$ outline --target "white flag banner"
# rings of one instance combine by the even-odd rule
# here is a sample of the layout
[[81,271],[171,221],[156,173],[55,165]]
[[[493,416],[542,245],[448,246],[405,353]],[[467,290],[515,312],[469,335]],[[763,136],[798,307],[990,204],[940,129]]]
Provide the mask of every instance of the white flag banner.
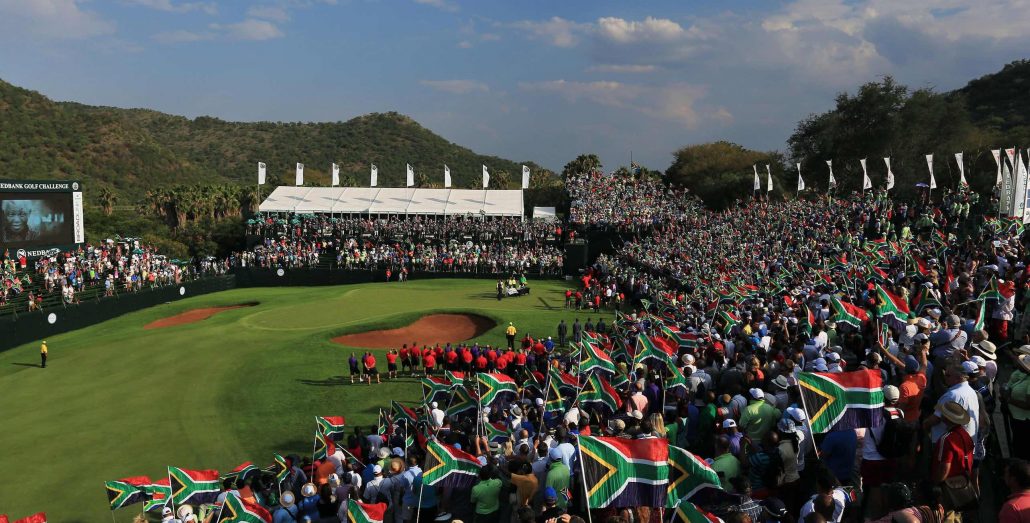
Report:
[[1013,198],[1013,211],[1011,215],[1013,217],[1023,219],[1026,209],[1026,194],[1030,183],[1028,183],[1028,171],[1026,165],[1022,160],[1022,155],[1017,151],[1015,156],[1016,168],[1016,187]]
[[754,191],[758,192],[761,188],[761,184],[757,169],[757,164],[753,165],[754,175]]
[[832,189],[836,184],[832,169],[832,160],[825,160],[829,170],[829,176],[828,187]]
[[335,187],[336,186],[340,185],[340,179],[339,174],[340,170],[338,164],[332,163],[332,180],[331,185]]
[[452,182],[449,168],[445,163],[444,168],[444,188],[451,188]]
[[771,175],[770,165],[768,164],[766,165],[767,175],[767,192],[771,192],[773,189],[773,181]]
[[996,180],[995,187],[1002,185],[1001,157],[1001,149],[991,151],[995,160],[997,169],[996,174]]
[[934,174],[933,165],[933,154],[927,154],[926,159],[930,175],[929,189],[932,190],[937,188],[937,186]]
[[[1027,164],[1023,162],[1021,155],[1019,155],[1020,170],[1024,179],[1025,188],[1021,198],[1023,207],[1022,220],[1024,224],[1030,222],[1030,169]],[[1030,156],[1030,151],[1028,151],[1028,156]]]
[[863,158],[864,159],[860,159],[860,163],[863,171],[863,191],[868,189],[872,189],[872,184],[871,180],[868,175],[867,168],[867,160]]
[[1007,216],[1011,213],[1012,201],[1012,191],[1014,183],[1014,177],[1008,162],[1002,162],[1002,173],[1003,183],[1002,196],[999,205],[999,216]]
[[295,185],[302,186],[304,182],[303,181],[304,165],[301,163],[297,163],[296,166],[295,181]]
[[894,173],[892,171],[891,165],[889,156],[884,158],[887,169],[887,180],[886,187],[888,190],[892,189],[895,185]]
[[415,182],[414,177],[414,171],[410,164],[406,164],[406,187],[410,187],[414,186]]
[[799,192],[805,190],[805,184],[801,172],[801,163],[797,163],[796,165],[798,173],[798,186],[797,191]]
[[258,185],[264,185],[266,182],[266,164],[263,162],[258,162]]
[[370,183],[370,187],[377,187],[378,178],[378,170],[376,164],[371,164]]
[[486,165],[482,165],[482,184],[484,189],[488,189],[489,185],[490,176]]
[[959,153],[955,153],[955,158],[959,169],[960,175],[960,187],[967,187],[968,185],[964,174],[964,170],[963,153],[961,152]]
[[1015,160],[1016,148],[1005,149],[1006,154],[1009,160],[1010,167],[1011,171],[1009,172],[1014,172],[1016,168]]
[[523,165],[522,168],[522,189],[529,189],[530,183],[530,167]]

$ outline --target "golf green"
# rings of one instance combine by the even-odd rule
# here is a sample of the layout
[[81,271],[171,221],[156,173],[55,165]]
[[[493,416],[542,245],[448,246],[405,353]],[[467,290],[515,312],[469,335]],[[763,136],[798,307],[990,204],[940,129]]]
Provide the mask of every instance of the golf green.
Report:
[[[532,282],[532,295],[497,301],[491,280],[453,280],[449,279],[330,287],[257,288],[235,290],[186,299],[129,314],[107,322],[47,339],[50,353],[47,369],[39,369],[38,343],[0,352],[0,405],[5,427],[1,434],[0,512],[16,518],[44,510],[53,522],[104,522],[110,518],[103,481],[144,474],[158,480],[169,466],[226,471],[247,460],[264,467],[272,463],[272,453],[311,452],[315,415],[344,415],[350,425],[373,425],[379,408],[392,400],[419,402],[422,393],[416,379],[407,377],[372,386],[350,383],[345,363],[352,350],[330,341],[334,336],[376,329],[402,327],[434,312],[474,313],[492,318],[498,325],[475,341],[502,345],[508,321],[515,323],[520,335],[553,336],[560,318],[585,320],[589,314],[563,310],[565,282]],[[198,308],[253,303],[257,306],[226,310],[197,323],[145,330],[147,323]],[[117,521],[130,521],[142,504],[114,512]]]

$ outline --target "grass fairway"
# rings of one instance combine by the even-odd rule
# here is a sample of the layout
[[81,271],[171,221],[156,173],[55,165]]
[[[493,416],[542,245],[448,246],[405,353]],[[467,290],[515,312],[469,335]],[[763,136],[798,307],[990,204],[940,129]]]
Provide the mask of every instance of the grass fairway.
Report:
[[[333,336],[379,328],[403,326],[430,312],[472,312],[493,318],[499,325],[478,339],[481,343],[502,344],[507,321],[514,321],[520,334],[553,335],[558,321],[578,316],[562,309],[564,282],[533,282],[532,296],[496,301],[491,280],[435,280],[333,287],[240,289],[187,299],[140,311],[83,330],[51,337],[48,369],[40,369],[37,343],[0,353],[0,411],[4,420],[1,438],[0,512],[19,518],[44,509],[53,522],[102,522],[110,519],[103,481],[138,475],[162,476],[166,466],[227,471],[248,459],[261,466],[271,465],[271,453],[311,452],[315,415],[345,415],[350,425],[375,423],[377,409],[391,400],[420,401],[421,391],[416,379],[407,378],[372,386],[350,384],[344,377],[349,349],[328,341]],[[151,330],[141,328],[152,321],[195,308],[238,304],[259,301],[255,307],[231,310],[194,324]],[[138,505],[114,513],[117,521],[129,521]],[[385,358],[377,358],[384,370]]]

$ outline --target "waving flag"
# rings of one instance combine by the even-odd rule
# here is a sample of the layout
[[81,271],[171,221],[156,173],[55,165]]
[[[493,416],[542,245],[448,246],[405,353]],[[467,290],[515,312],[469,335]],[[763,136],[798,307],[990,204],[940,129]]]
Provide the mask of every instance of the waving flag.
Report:
[[507,425],[502,422],[494,422],[490,423],[484,423],[485,435],[490,443],[494,443],[503,444],[511,439],[511,433]]
[[861,328],[861,324],[869,320],[868,314],[865,309],[849,303],[843,302],[836,296],[831,296],[831,305],[834,312],[834,321],[847,324],[857,329]]
[[804,333],[811,338],[813,331],[816,321],[815,316],[812,310],[807,304],[803,304],[801,307],[799,322],[799,328],[800,332]]
[[144,502],[144,511],[150,511],[162,508],[170,503],[172,495],[169,478],[166,477],[143,487],[146,498]]
[[367,504],[351,499],[347,499],[347,513],[348,523],[383,523],[387,507],[386,503]]
[[274,470],[277,482],[280,483],[286,479],[289,473],[290,467],[285,458],[278,454],[273,454],[274,460]]
[[973,331],[978,331],[986,329],[986,300],[978,300],[977,314],[975,320]]
[[498,401],[509,401],[515,398],[518,393],[517,387],[514,380],[510,377],[502,373],[478,373],[479,383],[481,387],[481,397],[483,405],[492,405]]
[[417,413],[414,409],[403,405],[396,401],[391,401],[395,421],[403,421],[410,427],[415,427],[419,417]]
[[257,471],[260,470],[249,461],[246,461],[235,468],[227,474],[226,473],[225,478],[233,478],[235,481],[239,478],[245,478],[247,474],[253,471]]
[[331,416],[325,417],[321,416],[317,416],[316,419],[317,424],[322,433],[336,441],[340,440],[345,434],[345,418],[342,416]]
[[470,410],[475,410],[479,409],[477,397],[472,394],[466,387],[456,387],[454,391],[450,404],[446,411],[447,416],[452,417]]
[[318,460],[323,460],[328,458],[328,456],[335,454],[336,447],[331,438],[327,436],[319,430],[316,430],[315,437],[315,450],[313,454],[313,459]]
[[579,402],[583,405],[591,405],[600,409],[610,415],[618,411],[622,405],[622,401],[618,393],[606,379],[594,373],[587,379],[579,396]]
[[549,373],[550,375],[550,381],[561,391],[573,394],[579,389],[579,380],[578,378],[555,367],[550,367]]
[[875,289],[878,303],[877,308],[877,312],[880,318],[885,319],[893,326],[899,330],[903,328],[911,316],[908,304],[902,297],[888,291],[879,285],[875,285]]
[[662,325],[661,330],[664,335],[676,342],[679,348],[695,348],[698,343],[698,336],[691,333],[684,333],[674,326]]
[[427,486],[436,486],[443,483],[454,488],[461,488],[470,486],[476,482],[481,466],[476,456],[432,439],[428,443],[424,466],[423,480]]
[[643,334],[639,334],[637,338],[636,352],[633,360],[634,365],[639,364],[651,359],[670,366],[674,363],[675,353],[671,354],[667,352],[664,343],[660,346],[657,344],[655,339],[649,338]]
[[445,378],[432,376],[422,378],[421,382],[426,403],[430,404],[435,401],[446,401],[449,395],[451,388],[451,382]]
[[940,308],[941,306],[940,302],[931,294],[927,288],[920,286],[913,300],[912,306],[910,310],[916,315],[922,314],[925,309],[932,308]]
[[173,503],[177,505],[186,504],[198,504],[214,502],[221,490],[218,471],[214,470],[188,470],[169,466],[168,471]]
[[1001,292],[999,288],[996,276],[992,276],[991,280],[988,283],[983,292],[979,295],[977,299],[984,300],[1002,300],[1006,298]]
[[684,498],[688,498],[703,488],[709,487],[722,488],[721,482],[716,471],[709,466],[705,461],[687,450],[670,445],[668,449],[669,455],[668,461],[669,465],[669,482],[667,490],[667,507],[674,507],[678,501]]
[[861,371],[838,373],[826,373],[804,372],[797,373],[797,378],[804,400],[813,433],[823,433],[833,430],[846,430],[858,428],[880,426],[882,422],[883,395],[881,373],[877,370],[861,370]]
[[604,349],[597,345],[592,343],[582,343],[580,374],[588,374],[594,371],[610,375],[614,375],[616,371],[614,362]]
[[560,390],[558,380],[553,377],[554,373],[553,370],[549,373],[552,377],[546,381],[548,381],[548,389],[545,395],[546,396],[544,408],[545,412],[563,412],[566,408],[566,401],[562,395],[562,391]]
[[235,494],[228,494],[225,499],[217,521],[219,523],[223,522],[228,523],[272,523],[273,520],[271,514],[262,506],[240,498]]
[[111,510],[114,510],[145,501],[146,493],[144,487],[151,484],[150,478],[146,476],[134,477],[126,478],[115,481],[106,481],[105,485]]
[[684,499],[677,502],[673,516],[672,523],[723,523],[723,520],[712,514],[702,510],[692,503]]
[[660,507],[666,504],[669,479],[669,446],[667,440],[659,438],[630,440],[622,438],[579,436],[580,461],[588,488],[586,493],[588,508],[623,507]]
[[723,321],[724,325],[723,330],[724,334],[729,333],[731,329],[741,321],[738,316],[734,313],[730,311],[726,310],[720,310],[718,313],[718,317]]
[[458,371],[445,371],[445,377],[449,380],[452,387],[458,387],[464,385],[466,376],[464,372]]
[[667,368],[671,375],[664,383],[666,390],[671,391],[669,392],[680,389],[685,393],[689,390],[688,382],[682,371],[675,365],[669,365]]

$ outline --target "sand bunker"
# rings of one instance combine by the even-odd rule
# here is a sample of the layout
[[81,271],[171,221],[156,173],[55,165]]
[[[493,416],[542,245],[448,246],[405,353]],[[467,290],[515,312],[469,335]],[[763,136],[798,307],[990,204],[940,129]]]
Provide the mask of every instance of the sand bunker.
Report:
[[496,326],[495,321],[483,316],[467,314],[435,314],[426,316],[407,326],[395,329],[371,331],[341,336],[332,339],[332,341],[349,347],[364,348],[399,348],[404,344],[432,345],[458,342],[468,340],[481,335]]
[[144,326],[144,330],[169,327],[193,323],[204,320],[214,315],[224,311],[247,307],[251,307],[257,305],[257,303],[245,303],[235,305],[218,307],[200,308],[191,310],[169,317],[154,321]]

